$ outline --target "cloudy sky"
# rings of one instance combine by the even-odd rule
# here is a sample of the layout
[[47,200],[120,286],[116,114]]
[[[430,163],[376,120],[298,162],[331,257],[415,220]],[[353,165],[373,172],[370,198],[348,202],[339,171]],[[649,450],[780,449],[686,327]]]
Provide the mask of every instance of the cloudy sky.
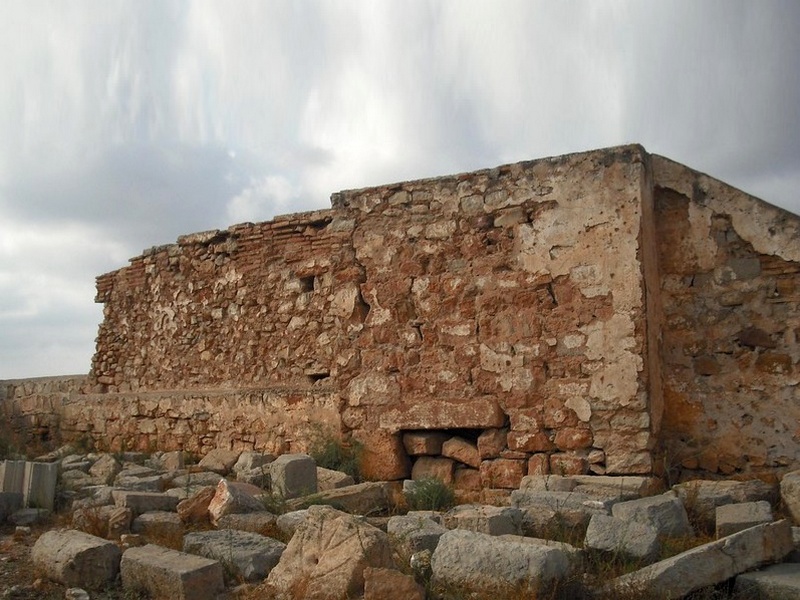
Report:
[[121,267],[145,248],[174,241],[181,234],[328,206],[330,192],[633,142],[729,182],[776,205],[800,214],[800,4],[794,0],[576,1],[365,0],[361,1],[0,0],[0,379],[88,372],[102,310],[94,301],[94,276]]

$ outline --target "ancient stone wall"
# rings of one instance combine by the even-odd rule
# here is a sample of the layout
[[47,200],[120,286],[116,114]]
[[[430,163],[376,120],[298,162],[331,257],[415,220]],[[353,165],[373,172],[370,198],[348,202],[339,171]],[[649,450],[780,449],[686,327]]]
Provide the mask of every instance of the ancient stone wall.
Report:
[[[106,305],[91,373],[78,389],[57,397],[19,382],[7,386],[3,408],[19,424],[35,424],[40,436],[56,428],[63,437],[90,439],[104,448],[179,448],[200,453],[217,446],[278,452],[304,450],[319,428],[363,442],[365,471],[370,478],[403,479],[427,452],[446,462],[454,481],[485,487],[515,487],[526,473],[644,473],[679,468],[728,473],[777,469],[800,461],[798,414],[800,219],[635,145],[515,164],[471,173],[333,194],[331,209],[180,237],[177,243],[148,250],[126,267],[98,278],[96,299]],[[457,435],[477,447],[477,461],[453,461],[425,442]]]
[[766,204],[720,182],[661,157],[653,158],[664,319],[663,360],[665,401],[664,422],[665,458],[670,466],[729,474],[795,465],[800,458],[800,388],[798,384],[800,348],[800,218]]

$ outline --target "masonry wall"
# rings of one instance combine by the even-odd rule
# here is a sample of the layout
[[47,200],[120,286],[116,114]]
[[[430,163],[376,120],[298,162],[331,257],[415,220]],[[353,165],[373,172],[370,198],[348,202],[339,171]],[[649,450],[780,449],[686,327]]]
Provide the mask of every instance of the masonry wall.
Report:
[[661,157],[653,158],[664,319],[663,362],[665,403],[664,420],[665,458],[669,468],[735,474],[795,467],[800,459],[800,390],[798,386],[800,348],[800,218],[766,204],[720,182]]

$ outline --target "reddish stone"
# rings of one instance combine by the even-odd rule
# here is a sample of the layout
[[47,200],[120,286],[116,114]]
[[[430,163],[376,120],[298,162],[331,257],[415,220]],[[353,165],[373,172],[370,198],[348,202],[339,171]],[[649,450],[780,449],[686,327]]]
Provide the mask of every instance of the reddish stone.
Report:
[[536,432],[516,431],[512,431],[508,433],[507,441],[509,450],[525,452],[544,452],[554,449],[554,446],[547,434],[541,431]]
[[364,600],[425,600],[425,589],[417,583],[412,576],[404,574],[394,569],[366,567],[364,571]]
[[591,447],[593,440],[593,435],[591,431],[588,427],[568,427],[557,431],[554,440],[556,446],[561,450],[568,450],[583,449]]
[[527,475],[546,475],[550,473],[549,464],[549,458],[547,454],[533,454],[528,460]]
[[522,477],[525,476],[527,469],[527,464],[525,460],[504,459],[487,460],[482,462],[480,466],[480,472],[482,484],[485,488],[495,488],[514,489],[519,488]]
[[448,438],[447,434],[440,432],[435,432],[424,431],[420,432],[407,432],[403,434],[403,444],[407,453],[411,456],[432,455],[439,455],[442,451],[442,445]]
[[377,429],[372,431],[359,430],[352,433],[353,438],[362,444],[363,449],[360,464],[361,475],[365,480],[378,481],[389,481],[407,478],[410,472],[410,461],[399,435],[388,432],[384,430]]
[[478,438],[477,442],[478,452],[481,459],[494,458],[499,457],[501,451],[506,448],[508,431],[505,429],[489,429],[482,432]]
[[551,473],[559,475],[574,475],[585,474],[588,470],[588,463],[587,458],[571,454],[561,453],[557,453],[550,456],[550,469]]
[[477,469],[465,468],[455,469],[454,480],[454,487],[458,490],[479,490],[482,488],[480,471]]
[[460,437],[452,437],[443,444],[441,453],[443,457],[451,458],[459,462],[475,468],[479,468],[481,461],[479,455],[477,446]]
[[422,456],[417,459],[414,464],[411,473],[411,479],[416,480],[432,477],[440,480],[446,484],[451,485],[454,480],[454,471],[455,463],[452,459]]

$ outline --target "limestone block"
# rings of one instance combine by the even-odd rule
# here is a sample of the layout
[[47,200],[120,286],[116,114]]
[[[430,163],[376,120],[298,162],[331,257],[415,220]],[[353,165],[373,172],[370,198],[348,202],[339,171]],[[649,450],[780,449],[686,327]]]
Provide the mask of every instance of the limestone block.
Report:
[[420,456],[415,462],[411,471],[411,476],[413,480],[419,480],[429,478],[434,478],[439,480],[448,485],[452,485],[454,478],[454,470],[455,464],[452,459],[446,458],[424,456]]
[[442,535],[431,560],[433,585],[453,590],[467,590],[476,594],[502,594],[514,591],[518,594],[522,590],[534,595],[547,588],[549,584],[567,575],[570,569],[570,560],[567,554],[558,548],[501,539],[480,533],[456,529]]
[[499,459],[485,460],[480,463],[480,470],[482,483],[485,488],[495,488],[514,489],[518,488],[522,479],[526,475],[527,467],[527,461],[523,459],[497,458]]
[[687,511],[693,519],[709,529],[714,529],[715,523],[716,507],[727,504],[759,501],[763,500],[771,502],[777,497],[777,491],[774,486],[759,480],[738,481],[716,480],[694,480],[676,485],[672,488],[682,500]]
[[89,470],[89,474],[94,478],[96,482],[102,485],[110,485],[122,469],[122,465],[110,454],[103,454],[94,463]]
[[278,516],[275,523],[280,533],[287,538],[293,537],[297,529],[308,517],[308,509],[303,509],[288,512]]
[[688,516],[681,500],[672,491],[664,494],[616,503],[612,507],[612,516],[626,520],[632,520],[649,524],[657,529],[660,535],[671,537],[680,537],[694,535],[689,523]]
[[626,590],[636,590],[644,595],[657,596],[666,600],[681,598],[695,590],[720,583],[736,575],[765,564],[780,561],[792,550],[791,526],[787,520],[756,526],[718,540],[705,544],[611,581],[606,591],[624,594]]
[[348,513],[362,515],[367,515],[386,512],[389,507],[389,494],[386,482],[365,482],[360,484],[320,492],[310,497],[302,497],[287,503],[290,509],[297,508],[310,501],[319,504],[328,504]]
[[123,470],[117,476],[114,481],[114,486],[121,489],[133,491],[148,492],[162,492],[165,487],[167,479],[166,474],[142,475],[144,476],[134,475],[129,475]]
[[135,516],[146,512],[155,511],[175,511],[179,502],[178,498],[164,493],[146,492],[142,492],[126,490],[115,490],[111,493],[116,506],[130,508],[133,512]]
[[127,508],[110,505],[84,507],[74,510],[72,516],[72,526],[76,529],[104,538],[118,539],[120,535],[129,531],[133,515],[132,511]]
[[467,441],[459,437],[453,437],[445,441],[442,447],[442,456],[453,459],[459,462],[477,469],[481,464],[481,459],[479,455],[477,445]]
[[400,435],[380,429],[367,431],[363,430],[357,430],[352,433],[353,439],[360,443],[363,449],[360,459],[360,469],[362,478],[366,480],[379,481],[387,481],[400,480],[409,476],[411,465]]
[[270,571],[277,565],[281,555],[287,546],[283,543],[256,533],[232,529],[223,529],[214,531],[192,532],[183,537],[183,551],[219,561],[224,564],[245,581],[259,581],[267,577]]
[[649,563],[654,561],[658,556],[660,547],[658,530],[648,524],[600,514],[596,514],[591,517],[585,536],[585,547],[619,554]]
[[23,493],[25,506],[33,508],[40,508],[53,511],[56,485],[58,480],[58,463],[53,463],[31,462],[29,461],[25,463],[25,468],[23,486]]
[[572,492],[579,483],[572,477],[565,477],[561,475],[528,475],[522,478],[519,489],[532,492],[547,491]]
[[523,530],[526,535],[531,535],[535,537],[548,537],[555,518],[566,526],[585,530],[594,514],[610,515],[609,503],[579,493],[551,491],[540,492],[521,490],[511,491],[510,501],[512,506],[518,508],[523,511]]
[[216,494],[216,487],[210,486],[206,486],[177,504],[176,509],[178,515],[184,523],[197,523],[210,520],[208,511],[210,503]]
[[759,502],[740,503],[724,505],[716,508],[716,537],[720,538],[737,532],[759,524],[768,523],[772,522],[773,518],[771,504],[766,501],[757,501]]
[[132,533],[141,534],[149,538],[155,537],[171,540],[180,538],[183,534],[184,528],[183,523],[175,512],[156,511],[152,511],[141,514],[133,519],[130,529]]
[[497,458],[506,447],[507,443],[507,437],[508,433],[507,429],[501,429],[494,428],[484,430],[479,436],[477,442],[478,453],[481,459]]
[[305,454],[284,454],[270,464],[270,475],[272,483],[272,491],[284,498],[294,498],[304,495],[316,493],[318,485],[317,480],[316,464],[313,458]]
[[121,553],[116,544],[98,537],[80,531],[60,529],[46,532],[37,539],[31,551],[31,559],[34,565],[43,572],[47,578],[69,587],[80,586],[91,589],[102,587],[115,579],[119,571]]
[[444,514],[442,518],[444,526],[450,529],[463,529],[495,536],[508,534],[516,535],[521,532],[523,512],[516,508],[472,504],[456,506]]
[[467,491],[480,491],[482,488],[482,483],[479,469],[457,468],[454,472],[454,481],[453,485],[456,490]]
[[217,525],[218,529],[233,529],[243,531],[247,531],[264,535],[271,536],[278,530],[276,522],[277,516],[267,511],[260,511],[262,512],[230,514],[224,515],[218,520]]
[[239,452],[219,448],[212,450],[201,459],[199,463],[199,467],[219,474],[224,476],[228,474],[236,463],[240,456]]
[[222,475],[209,471],[199,471],[197,472],[191,472],[184,475],[180,475],[172,479],[171,485],[177,488],[183,488],[195,486],[216,486],[223,477]]
[[219,561],[180,552],[151,544],[127,549],[122,556],[120,569],[123,586],[126,590],[145,592],[154,598],[167,598],[179,600],[215,600],[217,594],[224,589],[223,570]]
[[267,581],[279,594],[288,595],[295,590],[304,590],[303,597],[307,600],[322,600],[330,598],[357,597],[364,593],[364,570],[368,567],[393,567],[393,562],[388,538],[386,534],[356,518],[326,506],[313,506],[308,509],[308,517],[297,529],[283,554],[279,563],[271,572]]
[[238,475],[239,472],[245,472],[263,468],[268,473],[269,471],[268,464],[275,460],[276,457],[272,454],[252,451],[245,451],[240,454],[236,462],[232,467],[232,471]]
[[266,490],[270,489],[271,484],[269,470],[268,468],[264,467],[248,470],[241,470],[236,473],[236,481],[253,485]]
[[251,489],[244,486],[247,484],[239,484],[222,479],[217,485],[214,496],[209,503],[208,512],[212,523],[216,524],[223,515],[230,514],[256,512],[266,510],[263,502],[254,496]]
[[318,490],[323,491],[350,486],[355,484],[353,477],[342,472],[317,466],[317,472]]
[[796,470],[785,474],[781,480],[780,485],[780,492],[781,500],[783,505],[791,516],[793,521],[796,525],[800,525],[800,470]]
[[184,469],[185,465],[184,452],[177,450],[173,451],[165,452],[160,457],[162,468],[167,471],[175,471]]
[[442,454],[442,446],[449,436],[443,432],[429,431],[414,431],[404,433],[402,439],[403,445],[409,456],[436,455]]
[[416,552],[423,550],[434,551],[439,539],[448,529],[428,515],[417,512],[410,512],[406,515],[392,516],[387,523],[387,532],[393,545],[402,557],[409,557]]
[[569,478],[576,482],[578,486],[584,486],[589,485],[606,487],[615,492],[617,496],[622,497],[633,495],[640,497],[654,495],[663,492],[663,483],[658,477],[629,475],[615,476],[589,475],[574,475]]
[[800,597],[800,564],[792,563],[783,563],[769,566],[760,570],[741,574],[736,577],[733,593],[736,597],[749,598],[766,598],[770,600],[794,600]]
[[412,576],[404,574],[394,569],[366,567],[364,571],[364,600],[425,600],[425,589],[417,583]]

